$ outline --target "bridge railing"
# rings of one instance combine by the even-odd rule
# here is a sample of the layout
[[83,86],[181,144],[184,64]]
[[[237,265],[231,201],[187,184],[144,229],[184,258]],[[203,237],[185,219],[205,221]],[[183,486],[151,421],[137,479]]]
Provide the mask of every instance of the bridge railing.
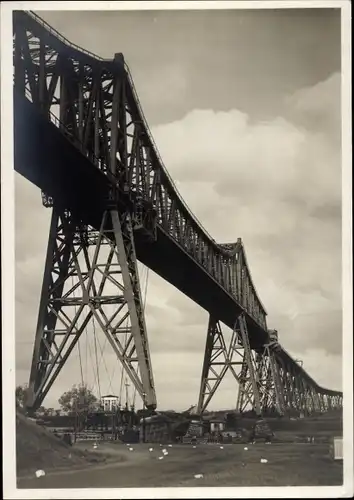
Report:
[[97,55],[77,45],[70,41],[54,28],[50,25],[44,20],[32,11],[25,11],[31,17],[39,24],[63,43],[68,46],[77,50],[84,53],[92,58],[97,60],[104,61],[104,59]]

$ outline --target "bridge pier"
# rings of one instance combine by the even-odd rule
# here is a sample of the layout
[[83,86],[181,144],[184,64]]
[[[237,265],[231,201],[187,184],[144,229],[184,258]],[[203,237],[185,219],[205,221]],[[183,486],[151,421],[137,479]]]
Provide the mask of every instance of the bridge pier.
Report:
[[28,399],[26,404],[28,411],[35,411],[41,404],[82,334],[90,328],[90,334],[96,335],[96,326],[103,332],[132,382],[147,407],[154,409],[156,405],[156,397],[149,350],[134,244],[132,221],[129,213],[120,214],[117,209],[108,209],[103,213],[100,230],[94,230],[85,225],[69,211],[61,209],[54,204],[52,215],[39,311],[29,383]]
[[269,343],[264,345],[262,349],[255,353],[250,346],[246,320],[242,312],[237,318],[229,345],[227,345],[222,330],[220,322],[210,315],[207,337],[197,411],[201,415],[206,409],[228,370],[230,370],[239,385],[238,395],[236,405],[236,411],[242,413],[250,409],[254,410],[257,415],[275,411],[281,415],[285,414],[287,406],[283,391],[284,380],[281,379],[280,368],[275,355],[275,351],[277,344],[272,336],[272,332],[269,332]]
[[237,403],[237,407],[238,411],[243,411],[248,406],[255,410],[259,416],[262,412],[257,367],[255,356],[250,347],[247,329],[247,325],[243,314],[240,314],[236,320],[229,345],[227,345],[222,331],[221,324],[216,318],[211,315],[209,320],[201,382],[197,411],[201,415],[206,409],[228,370],[230,370],[235,379],[239,385],[239,391]]

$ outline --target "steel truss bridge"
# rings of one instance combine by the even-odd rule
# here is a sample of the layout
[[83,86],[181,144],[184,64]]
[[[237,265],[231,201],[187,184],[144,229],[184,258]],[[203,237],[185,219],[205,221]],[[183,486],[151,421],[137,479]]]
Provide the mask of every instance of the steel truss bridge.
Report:
[[[256,291],[247,262],[245,249],[240,238],[233,244],[218,244],[206,231],[180,196],[159,154],[146,122],[130,72],[122,54],[116,54],[113,60],[105,60],[72,44],[32,12],[15,11],[13,15],[14,111],[15,170],[41,189],[44,206],[52,208],[51,222],[29,384],[28,410],[34,410],[39,407],[87,326],[94,321],[104,333],[134,386],[148,408],[156,408],[157,403],[137,265],[139,260],[210,313],[198,405],[199,414],[204,411],[228,371],[232,373],[239,386],[236,411],[253,408],[259,415],[273,409],[279,413],[325,411],[342,407],[342,393],[320,387],[298,363],[279,344],[276,331],[267,329],[266,311]],[[221,324],[232,329],[231,341],[227,342]]]

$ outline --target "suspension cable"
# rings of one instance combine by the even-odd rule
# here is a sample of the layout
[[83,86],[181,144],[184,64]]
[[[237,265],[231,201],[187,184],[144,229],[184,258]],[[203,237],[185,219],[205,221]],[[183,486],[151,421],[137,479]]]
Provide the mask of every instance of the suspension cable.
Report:
[[85,379],[87,382],[88,378],[88,336],[87,325],[85,328],[85,339],[86,337],[85,346]]
[[[101,344],[97,338],[95,328],[95,323],[93,318],[95,350],[96,362],[96,370],[97,376],[95,377],[97,381],[100,396],[101,398],[101,393],[99,373],[99,367],[103,359],[104,366],[108,379],[109,389],[113,391],[112,382],[114,374],[116,368],[116,364],[114,365],[114,369],[111,375],[109,374],[106,362],[104,356],[104,349],[106,344],[107,338],[106,338],[102,347]],[[143,296],[143,302],[142,307],[144,311],[146,305],[148,284],[149,267],[143,266],[143,273],[146,268],[145,274],[142,281],[145,281]],[[122,397],[124,378],[123,374],[124,372],[124,366],[123,364],[121,370],[120,384],[119,399],[121,403]],[[135,406],[136,395],[137,391],[135,386],[134,390],[133,403]],[[97,341],[99,345],[100,355],[98,361],[97,346]],[[126,345],[127,341],[127,331],[125,334],[124,345]],[[126,325],[126,330],[128,327],[129,317],[127,318]],[[139,366],[138,371],[139,373]]]
[[[98,366],[99,367],[101,363],[101,361],[103,361],[106,373],[108,378],[109,384],[109,391],[110,389],[113,393],[112,383],[112,379],[113,375],[109,375],[108,367],[107,366],[104,355],[104,349],[106,342],[107,338],[105,338],[105,341],[102,348],[99,338],[97,336],[97,340],[101,356],[99,361]],[[116,366],[116,365],[117,364],[113,365]]]
[[[120,403],[121,405],[122,398],[123,384],[123,380],[124,364],[122,363],[121,371],[120,384],[120,388],[119,397]],[[126,326],[125,331],[126,329],[124,341],[124,346],[126,346],[127,342],[127,331],[128,327],[129,317],[128,317],[125,324]]]
[[96,363],[97,381],[98,385],[98,389],[100,400],[101,398],[101,390],[100,386],[99,369],[98,363],[97,348],[97,342],[95,325],[94,316],[93,318],[93,323],[94,341],[95,357]]
[[[94,370],[94,385],[96,381],[100,399],[101,397],[101,391],[100,384],[99,369],[97,355],[97,340],[94,317],[93,319],[94,341],[95,354],[96,364],[96,374]],[[88,341],[88,335],[87,326],[85,327],[86,343],[86,381],[87,383],[88,360],[88,350],[91,358],[91,363],[93,363],[91,347]],[[78,340],[78,348],[79,360],[81,379],[81,384],[83,388],[85,385],[85,381],[83,371],[83,367],[81,351],[80,342],[80,337]],[[72,280],[72,288],[74,288],[74,278],[75,277],[71,276]],[[76,298],[75,289],[72,292],[74,299]],[[74,304],[75,316],[77,312],[77,308]],[[107,372],[107,366],[106,369]]]
[[[93,365],[95,365],[94,364],[91,347],[90,341],[87,345],[88,347],[89,356],[90,360],[90,364]],[[92,391],[96,385],[98,388],[97,377],[95,370],[93,370],[93,378]]]
[[[84,385],[84,381],[83,370],[81,353],[80,342],[80,337],[78,340],[77,346],[78,344],[79,361],[81,377],[81,383],[83,387]],[[73,291],[72,291],[74,299],[76,298],[75,294],[74,283],[74,279],[73,275],[71,276],[72,280],[72,285]],[[77,309],[75,303],[74,306],[75,315],[76,317]]]
[[[134,387],[133,402],[133,406],[135,409],[136,398],[137,390],[135,385]],[[137,369],[137,375],[139,372],[139,365]]]
[[[112,384],[113,378],[115,372],[116,366],[117,365],[115,362],[114,367],[112,374],[109,377],[109,388],[111,392],[113,392],[113,388]],[[108,373],[107,374],[108,376]]]
[[80,340],[78,340],[78,344],[79,360],[80,367],[81,379],[81,383],[83,387],[84,385],[84,378],[83,373],[82,360],[81,355]]

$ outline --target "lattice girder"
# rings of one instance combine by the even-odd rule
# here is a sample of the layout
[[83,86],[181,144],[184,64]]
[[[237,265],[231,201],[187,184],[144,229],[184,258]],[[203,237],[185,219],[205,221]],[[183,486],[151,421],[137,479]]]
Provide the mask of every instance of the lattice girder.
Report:
[[159,226],[186,250],[243,308],[261,327],[266,328],[266,313],[254,286],[241,240],[235,245],[218,245],[206,232],[182,200],[158,153],[142,111],[132,78],[121,54],[117,54],[112,61],[101,59],[75,47],[70,48],[69,42],[65,41],[66,46],[60,41],[61,37],[31,13],[16,12],[14,19],[14,45],[15,89],[26,97],[59,128],[66,138],[107,175],[113,176],[120,189],[134,197],[139,197],[155,211]]

